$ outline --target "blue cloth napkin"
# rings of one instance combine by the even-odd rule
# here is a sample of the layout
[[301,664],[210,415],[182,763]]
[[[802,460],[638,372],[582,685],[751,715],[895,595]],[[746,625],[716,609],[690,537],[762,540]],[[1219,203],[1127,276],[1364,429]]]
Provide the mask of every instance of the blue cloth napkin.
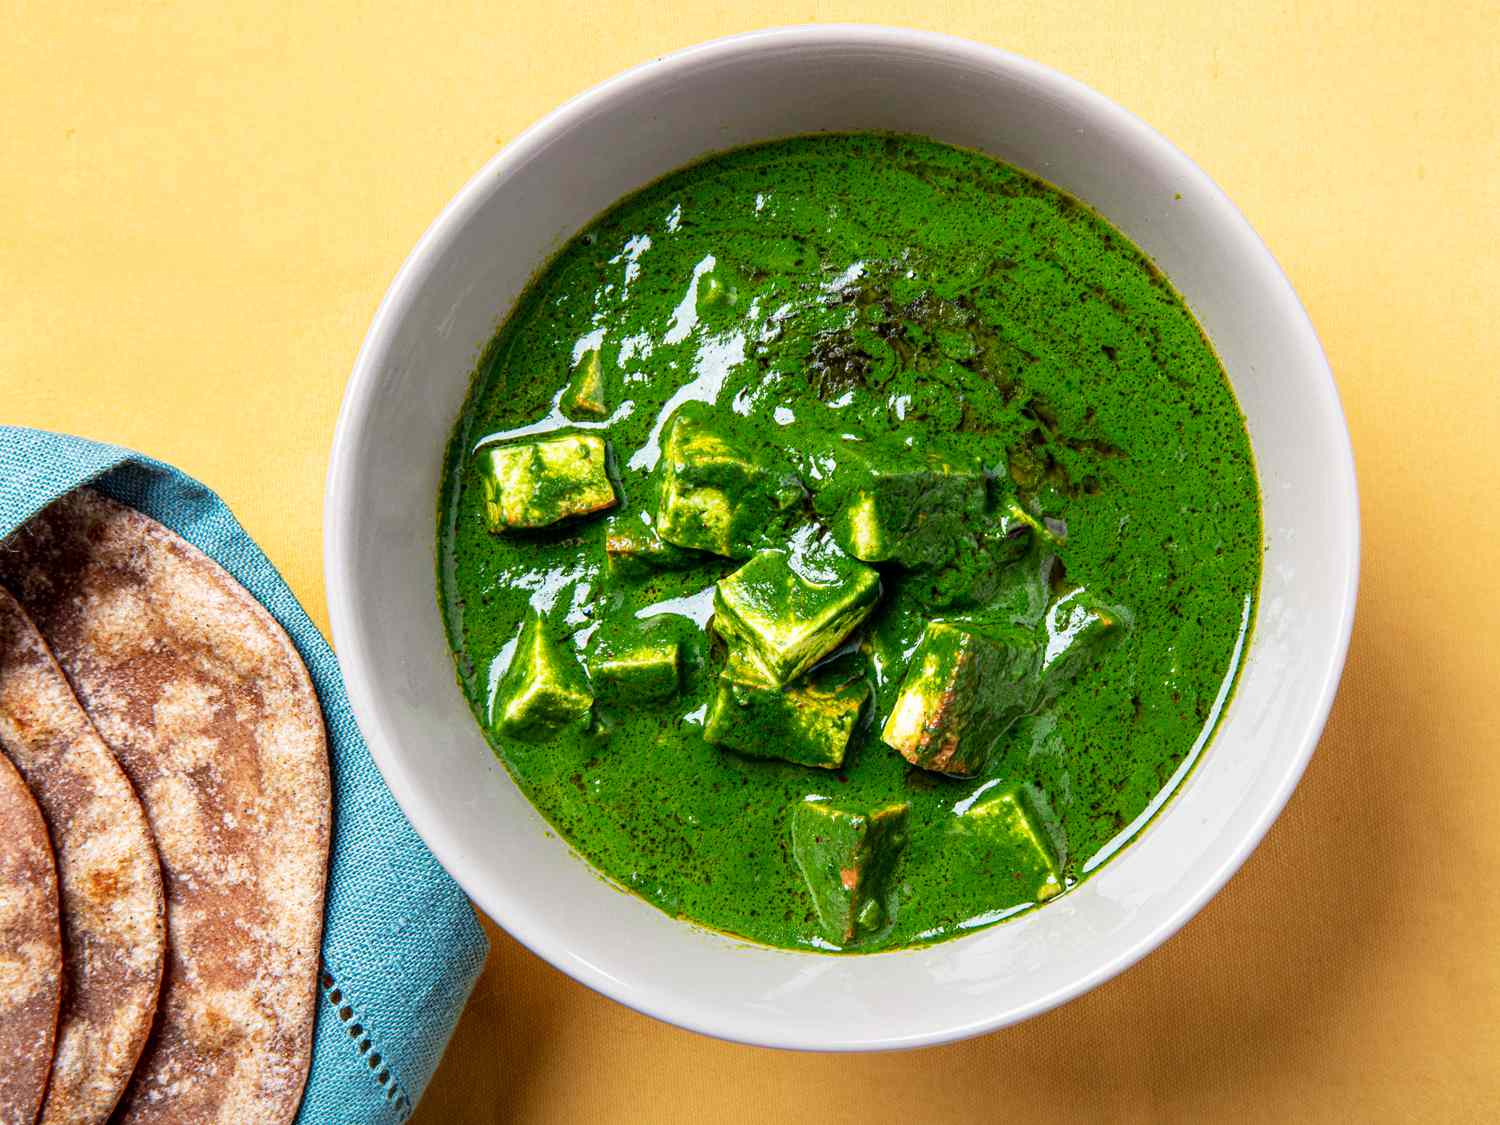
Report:
[[0,540],[56,499],[86,483],[161,522],[217,561],[269,609],[297,645],[320,697],[329,739],[333,795],[333,836],[322,953],[321,993],[312,1065],[298,1121],[307,1125],[383,1125],[407,1120],[430,1079],[484,963],[489,948],[470,905],[406,821],[382,779],[357,728],[334,655],[274,567],[213,492],[172,467],[119,447],[25,428],[0,425]]

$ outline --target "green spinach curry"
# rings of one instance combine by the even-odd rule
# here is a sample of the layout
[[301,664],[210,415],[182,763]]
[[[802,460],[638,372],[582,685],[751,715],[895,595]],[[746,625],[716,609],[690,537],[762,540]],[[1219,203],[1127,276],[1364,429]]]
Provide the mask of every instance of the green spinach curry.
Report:
[[672,915],[773,946],[865,951],[930,942],[986,925],[1066,891],[1128,840],[1192,764],[1225,702],[1251,620],[1261,549],[1258,491],[1244,423],[1217,359],[1181,299],[1131,242],[1074,199],[996,160],[917,138],[859,134],[807,136],[726,153],[679,171],[619,203],[572,240],[531,284],[483,355],[448,451],[439,515],[440,602],[462,686],[495,751],[541,814],[598,870]]

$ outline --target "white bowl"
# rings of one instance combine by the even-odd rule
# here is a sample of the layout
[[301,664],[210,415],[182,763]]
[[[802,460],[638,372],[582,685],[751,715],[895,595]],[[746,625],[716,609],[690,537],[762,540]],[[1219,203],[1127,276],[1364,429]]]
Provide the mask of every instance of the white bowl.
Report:
[[[480,908],[529,948],[578,980],[636,1009],[698,1031],[751,1043],[798,1048],[875,1049],[939,1043],[1013,1023],[1076,996],[1121,971],[1171,935],[1220,888],[1262,838],[1304,771],[1334,696],[1352,625],[1357,581],[1358,511],[1351,451],[1334,384],[1316,335],[1286,278],[1234,205],[1182,153],[1126,111],[1067,77],[998,50],[940,35],[862,26],[822,26],[758,32],[702,45],[628,71],[559,108],[492,159],[441,214],[406,261],[375,317],[349,383],[337,428],[327,486],[325,562],[332,629],[359,724],[388,783],[416,829]],[[984,151],[1035,173],[1093,205],[1160,265],[1196,313],[1225,364],[1248,421],[1263,491],[1266,549],[1258,618],[1236,693],[1211,747],[1171,801],[1130,846],[1066,897],[1021,918],[941,945],[866,956],[831,956],[762,948],[678,922],[605,883],[546,826],[490,752],[457,686],[434,595],[434,522],[442,456],[478,354],[532,274],[586,222],[626,194],[711,151],[809,131],[869,129],[909,132]]]

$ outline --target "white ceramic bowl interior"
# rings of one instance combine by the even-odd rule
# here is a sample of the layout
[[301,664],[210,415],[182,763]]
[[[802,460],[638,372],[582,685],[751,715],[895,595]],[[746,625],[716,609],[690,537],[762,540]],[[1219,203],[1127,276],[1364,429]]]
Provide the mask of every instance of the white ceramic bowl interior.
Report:
[[[950,37],[870,27],[817,27],[762,32],[706,44],[631,70],[563,106],[507,147],[464,188],[417,245],[379,309],[349,383],[336,435],[327,489],[326,568],[333,632],[358,720],[391,790],[438,858],[484,911],[531,949],[587,985],[644,1012],[705,1033],[772,1046],[847,1049],[911,1046],[954,1039],[1016,1021],[1077,995],[1134,962],[1181,926],[1243,862],[1286,802],[1316,743],[1335,691],[1353,619],[1358,552],[1358,516],[1351,452],[1335,389],[1317,338],[1288,281],[1232,203],[1184,156],[1140,121],[1080,84],[1018,57]],[[869,956],[828,956],[760,948],[680,923],[604,883],[532,810],[488,748],[456,685],[434,594],[434,512],[443,452],[478,354],[532,274],[584,224],[626,194],[711,151],[811,131],[865,129],[909,132],[984,151],[1033,172],[1085,200],[1142,246],[1188,300],[1224,361],[1249,424],[1263,489],[1267,549],[1258,619],[1237,691],[1213,744],[1171,802],[1132,844],[1072,893],[1039,911],[943,945]]]

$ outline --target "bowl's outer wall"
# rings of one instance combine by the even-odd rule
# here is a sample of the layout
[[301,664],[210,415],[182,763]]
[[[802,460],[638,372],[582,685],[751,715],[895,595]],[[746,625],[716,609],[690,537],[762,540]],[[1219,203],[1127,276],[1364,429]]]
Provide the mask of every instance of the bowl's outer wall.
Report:
[[[1175,931],[1237,868],[1280,810],[1306,763],[1331,703],[1351,626],[1359,540],[1352,460],[1336,393],[1318,342],[1290,286],[1239,213],[1187,159],[1127,113],[1070,80],[1001,52],[943,37],[861,27],[764,32],[706,45],[631,71],[565,106],[510,146],[469,184],[414,250],[377,316],[347,392],[329,475],[326,546],[331,619],[355,708],[379,765],[413,823],[479,906],[528,946],[577,978],[638,1009],[711,1034],[770,1045],[854,1049],[935,1043],[1023,1019],[1108,978]],[[1074,892],[1039,912],[951,943],[871,957],[827,957],[756,948],[672,921],[641,901],[609,888],[548,829],[489,751],[457,688],[434,597],[434,514],[443,450],[480,349],[534,271],[580,227],[623,195],[708,152],[803,131],[860,129],[912,132],[995,154],[1079,196],[1128,234],[1162,267],[1197,314],[1225,363],[1247,419],[1261,475],[1267,550],[1257,625],[1237,694],[1204,761],[1139,839]]]

